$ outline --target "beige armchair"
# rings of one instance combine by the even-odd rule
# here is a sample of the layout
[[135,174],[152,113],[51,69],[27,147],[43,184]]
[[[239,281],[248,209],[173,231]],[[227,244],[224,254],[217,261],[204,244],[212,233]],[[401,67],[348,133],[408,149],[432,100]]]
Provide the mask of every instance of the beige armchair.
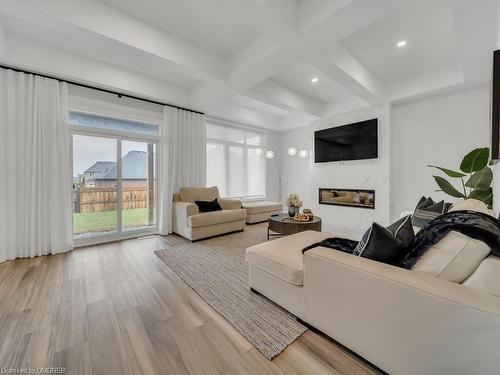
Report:
[[[179,194],[174,194],[173,205],[173,232],[178,234],[192,241],[227,233],[244,230],[245,226],[247,211],[242,206],[241,201],[237,199],[230,199],[220,198],[218,188],[216,187],[200,188],[184,187],[180,189]],[[204,201],[211,201],[217,198],[223,210],[204,213],[200,213],[198,207],[194,202],[197,200]]]

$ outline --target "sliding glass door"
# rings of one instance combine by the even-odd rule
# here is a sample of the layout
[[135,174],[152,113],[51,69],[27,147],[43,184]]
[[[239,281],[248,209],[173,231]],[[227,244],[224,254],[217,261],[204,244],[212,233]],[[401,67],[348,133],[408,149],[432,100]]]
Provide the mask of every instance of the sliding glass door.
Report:
[[146,140],[138,140],[121,136],[89,134],[73,132],[72,136],[73,158],[73,222],[75,242],[79,244],[84,244],[122,238],[136,234],[148,234],[153,232],[157,229],[156,206],[157,202],[156,153],[156,142]]
[[73,226],[75,239],[87,238],[109,234],[116,234],[118,229],[117,201],[118,191],[118,181],[116,172],[118,139],[74,134],[73,139]]
[[146,228],[155,226],[156,222],[156,145],[151,143],[132,141],[122,141],[121,153],[122,155],[122,192],[121,196],[122,200],[122,230],[128,231]]

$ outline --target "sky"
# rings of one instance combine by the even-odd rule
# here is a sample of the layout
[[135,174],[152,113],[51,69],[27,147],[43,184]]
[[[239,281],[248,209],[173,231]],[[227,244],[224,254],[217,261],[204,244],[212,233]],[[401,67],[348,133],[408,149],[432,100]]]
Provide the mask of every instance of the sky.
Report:
[[[116,162],[117,139],[79,135],[73,135],[73,176],[76,177],[81,174],[92,165],[98,161],[107,161]],[[122,143],[122,157],[132,150],[139,151],[147,151],[147,143],[127,141],[123,140]]]

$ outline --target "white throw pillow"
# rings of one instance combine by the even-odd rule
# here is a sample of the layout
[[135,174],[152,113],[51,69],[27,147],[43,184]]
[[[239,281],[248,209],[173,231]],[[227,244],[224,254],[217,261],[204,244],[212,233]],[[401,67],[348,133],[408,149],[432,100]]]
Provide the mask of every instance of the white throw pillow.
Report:
[[468,210],[477,212],[481,212],[489,215],[495,217],[493,210],[488,209],[487,205],[483,202],[479,200],[475,199],[467,199],[458,201],[452,205],[448,212],[458,211],[463,210]]
[[458,283],[462,283],[465,280],[477,269],[479,265],[490,253],[490,248],[483,242],[469,237],[456,231],[451,231],[436,244],[430,247],[422,256],[412,268],[413,271],[428,273],[436,277]]

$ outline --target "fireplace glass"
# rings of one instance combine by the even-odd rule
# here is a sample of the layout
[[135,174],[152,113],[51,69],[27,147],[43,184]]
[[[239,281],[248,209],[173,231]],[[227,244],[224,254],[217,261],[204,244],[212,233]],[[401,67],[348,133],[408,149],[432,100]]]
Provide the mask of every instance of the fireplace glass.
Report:
[[330,188],[319,188],[319,204],[348,206],[353,207],[375,209],[375,190],[340,189]]

